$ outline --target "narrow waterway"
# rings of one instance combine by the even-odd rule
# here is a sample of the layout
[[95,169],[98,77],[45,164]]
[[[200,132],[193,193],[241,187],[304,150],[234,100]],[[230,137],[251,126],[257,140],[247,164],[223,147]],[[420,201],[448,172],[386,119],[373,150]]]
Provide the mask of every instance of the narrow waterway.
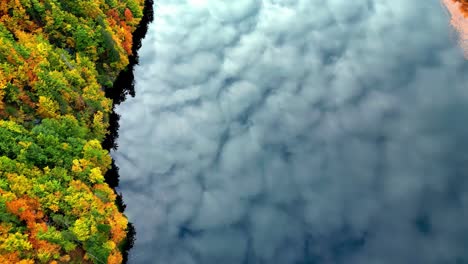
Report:
[[129,264],[281,264],[468,263],[468,68],[449,23],[449,17],[438,0],[411,1],[403,0],[382,1],[378,0],[157,0],[154,7],[155,16],[140,50],[140,65],[135,67],[135,97],[129,98],[116,109],[121,116],[117,151],[112,153],[120,170],[120,190],[127,205],[126,213],[137,230],[135,246],[130,253]]

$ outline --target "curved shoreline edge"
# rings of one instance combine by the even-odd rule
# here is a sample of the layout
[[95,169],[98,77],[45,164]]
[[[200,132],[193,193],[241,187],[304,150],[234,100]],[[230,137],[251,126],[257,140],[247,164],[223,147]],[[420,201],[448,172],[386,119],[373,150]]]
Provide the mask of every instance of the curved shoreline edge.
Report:
[[[119,122],[120,117],[116,112],[114,108],[124,101],[127,95],[135,96],[134,81],[134,66],[139,64],[139,57],[138,52],[141,47],[142,41],[146,35],[149,24],[154,20],[153,0],[145,0],[143,12],[143,17],[132,35],[133,44],[132,47],[132,55],[128,56],[129,62],[127,67],[119,73],[111,88],[105,89],[105,96],[113,101],[112,112],[109,117],[109,132],[102,143],[102,147],[110,152],[113,148],[115,151],[118,147],[116,140],[118,138]],[[114,164],[116,163],[112,157],[111,169],[108,170],[104,176],[105,178],[105,182],[113,189],[117,196],[116,203],[120,212],[124,212],[126,206],[123,201],[122,194],[117,192],[116,188],[119,184],[119,168]],[[133,247],[136,236],[136,232],[132,223],[128,222],[126,239],[122,251],[123,263],[127,263],[129,252]]]

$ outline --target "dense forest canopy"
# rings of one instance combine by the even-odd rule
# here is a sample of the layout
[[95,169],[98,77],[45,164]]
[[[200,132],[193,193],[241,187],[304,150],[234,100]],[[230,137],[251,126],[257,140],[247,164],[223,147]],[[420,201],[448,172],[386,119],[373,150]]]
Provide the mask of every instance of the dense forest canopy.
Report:
[[57,0],[0,0],[0,263],[122,263],[121,251],[125,241],[128,222],[116,204],[116,194],[104,181],[104,175],[111,165],[110,154],[100,146],[107,133],[109,116],[112,110],[112,101],[104,96],[104,90],[109,89],[119,72],[125,69],[132,51],[132,34],[143,15],[143,0],[93,0],[79,1]]

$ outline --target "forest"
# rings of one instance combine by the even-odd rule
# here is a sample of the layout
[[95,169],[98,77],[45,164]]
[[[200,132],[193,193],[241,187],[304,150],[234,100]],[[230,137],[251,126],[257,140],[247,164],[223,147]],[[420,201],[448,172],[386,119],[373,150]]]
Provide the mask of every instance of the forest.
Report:
[[78,1],[56,0],[0,0],[0,263],[121,263],[128,229],[128,221],[116,202],[117,194],[105,181],[104,176],[111,166],[112,161],[108,151],[102,147],[102,143],[109,131],[109,117],[113,109],[112,100],[105,97],[105,91],[112,88],[113,83],[120,72],[126,69],[132,52],[132,35],[143,16],[144,0],[94,0]]

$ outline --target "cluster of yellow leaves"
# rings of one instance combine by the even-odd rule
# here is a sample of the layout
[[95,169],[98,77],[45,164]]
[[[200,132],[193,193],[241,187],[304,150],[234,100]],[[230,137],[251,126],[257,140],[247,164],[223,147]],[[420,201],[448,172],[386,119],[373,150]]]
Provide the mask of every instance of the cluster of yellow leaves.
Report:
[[20,232],[17,232],[15,233],[4,234],[2,238],[0,238],[0,250],[3,250],[11,253],[19,250],[21,251],[33,249],[31,244],[28,240],[28,235],[19,233]]
[[43,96],[39,96],[39,100],[37,108],[37,112],[41,117],[46,118],[53,118],[57,117],[57,113],[59,109],[59,107],[58,103],[47,97]]

